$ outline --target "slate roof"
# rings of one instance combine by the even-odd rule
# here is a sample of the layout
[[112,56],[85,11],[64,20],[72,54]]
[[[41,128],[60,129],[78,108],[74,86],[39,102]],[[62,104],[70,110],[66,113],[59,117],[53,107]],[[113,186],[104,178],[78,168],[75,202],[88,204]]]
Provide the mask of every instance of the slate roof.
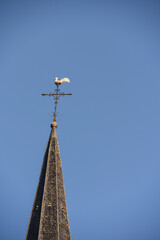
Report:
[[56,127],[52,124],[52,129],[46,149],[42,166],[37,189],[32,210],[30,220],[26,237],[26,240],[71,240],[69,224],[66,203],[64,186],[62,170],[60,155],[56,131]]

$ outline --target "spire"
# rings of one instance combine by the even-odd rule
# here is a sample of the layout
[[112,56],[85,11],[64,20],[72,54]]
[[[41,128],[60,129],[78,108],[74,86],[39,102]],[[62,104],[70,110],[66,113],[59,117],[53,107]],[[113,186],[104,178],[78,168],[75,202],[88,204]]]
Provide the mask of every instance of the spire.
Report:
[[66,203],[64,186],[62,170],[60,155],[56,131],[56,126],[53,122],[51,132],[48,143],[46,149],[43,162],[40,176],[36,194],[31,214],[30,220],[26,237],[26,240],[71,240],[69,224]]
[[40,175],[37,189],[32,210],[27,232],[26,240],[71,240],[69,224],[67,210],[62,170],[60,154],[58,143],[56,130],[57,126],[56,119],[56,110],[59,97],[66,95],[71,95],[71,93],[61,93],[58,86],[64,82],[71,82],[66,78],[59,80],[55,77],[55,84],[57,85],[57,89],[52,93],[46,94],[42,94],[43,96],[46,95],[53,96],[55,101],[54,121],[51,125],[52,129],[50,135],[46,149],[43,161]]

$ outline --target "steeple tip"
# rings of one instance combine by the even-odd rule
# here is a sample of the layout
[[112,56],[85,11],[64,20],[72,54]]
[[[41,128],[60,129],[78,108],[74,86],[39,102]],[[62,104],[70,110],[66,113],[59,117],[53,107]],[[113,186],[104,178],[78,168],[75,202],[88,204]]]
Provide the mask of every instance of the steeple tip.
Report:
[[53,128],[53,127],[57,128],[57,124],[58,123],[54,122],[51,124],[51,128]]

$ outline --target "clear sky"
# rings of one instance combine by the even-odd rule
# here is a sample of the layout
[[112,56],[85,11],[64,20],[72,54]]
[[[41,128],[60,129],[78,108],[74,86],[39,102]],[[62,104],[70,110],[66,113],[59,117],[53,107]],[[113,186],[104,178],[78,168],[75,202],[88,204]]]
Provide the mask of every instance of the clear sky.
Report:
[[0,0],[0,99],[1,103],[0,114],[0,156],[1,160],[0,177],[1,186],[0,209],[0,240],[21,240],[25,238],[44,153],[50,132],[50,127],[53,117],[53,99],[48,97],[42,97],[40,93],[53,91],[55,86],[53,81],[54,77],[67,77],[71,79],[71,84],[64,83],[61,87],[61,91],[72,92],[74,96],[67,96],[59,100],[57,121],[58,125],[57,132],[61,155],[72,240],[160,240],[160,234],[160,1],[122,1],[103,1],[39,0],[32,1]]

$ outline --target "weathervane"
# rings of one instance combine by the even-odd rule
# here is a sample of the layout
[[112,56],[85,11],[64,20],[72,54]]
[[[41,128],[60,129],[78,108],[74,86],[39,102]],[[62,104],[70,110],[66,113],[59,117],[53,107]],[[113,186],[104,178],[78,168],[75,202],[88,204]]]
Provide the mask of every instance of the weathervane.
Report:
[[56,120],[56,116],[57,104],[60,96],[71,95],[73,94],[71,93],[63,93],[65,92],[61,93],[59,87],[59,85],[60,85],[64,82],[68,82],[69,84],[70,80],[68,78],[64,78],[60,80],[59,80],[57,76],[54,80],[55,84],[57,85],[57,88],[53,91],[55,92],[51,93],[47,94],[43,93],[40,95],[44,96],[48,95],[49,96],[53,96],[55,101],[55,105],[54,118],[53,123],[55,124],[52,126],[56,126],[57,128]]

